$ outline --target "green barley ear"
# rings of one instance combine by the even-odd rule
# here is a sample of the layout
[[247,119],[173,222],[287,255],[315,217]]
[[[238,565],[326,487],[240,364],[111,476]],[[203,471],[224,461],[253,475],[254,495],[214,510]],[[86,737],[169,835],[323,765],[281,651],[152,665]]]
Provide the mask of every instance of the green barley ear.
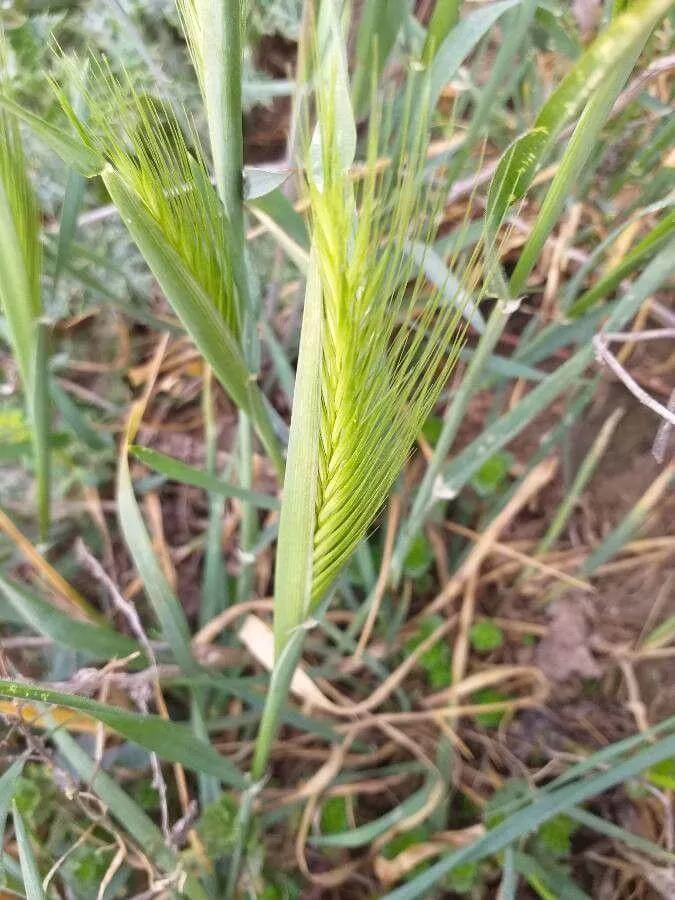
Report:
[[[354,153],[354,134],[341,29],[332,0],[322,3],[317,32],[321,49],[316,88],[317,128],[311,142],[307,172],[307,191],[313,235],[279,534],[275,588],[275,631],[277,654],[314,611],[378,513],[452,370],[465,333],[462,304],[480,276],[478,265],[469,265],[454,302],[448,302],[449,284],[429,285],[423,273],[424,249],[432,238],[438,203],[424,172],[428,132],[423,99],[407,97],[405,116],[395,126],[373,117],[367,142],[365,176],[357,188],[349,169]],[[382,167],[381,150],[391,136],[398,140],[412,121],[415,129],[399,145],[407,148],[394,165]]]
[[280,451],[261,392],[251,380],[241,347],[244,312],[233,278],[231,251],[233,241],[227,214],[212,184],[196,134],[185,135],[175,114],[167,104],[137,90],[128,76],[118,80],[104,63],[93,61],[87,90],[90,121],[79,123],[66,97],[57,89],[59,100],[87,146],[107,162],[101,175],[115,206],[178,317],[236,405],[250,415],[265,446],[280,470],[282,466]]
[[[42,256],[40,238],[40,219],[37,201],[28,177],[18,126],[14,118],[0,110],[0,309],[5,316],[9,338],[24,389],[34,448],[38,487],[39,522],[42,539],[46,537],[49,517],[49,427],[47,377],[47,326],[40,320],[43,314],[41,283]],[[4,61],[4,47],[0,47],[0,66]]]

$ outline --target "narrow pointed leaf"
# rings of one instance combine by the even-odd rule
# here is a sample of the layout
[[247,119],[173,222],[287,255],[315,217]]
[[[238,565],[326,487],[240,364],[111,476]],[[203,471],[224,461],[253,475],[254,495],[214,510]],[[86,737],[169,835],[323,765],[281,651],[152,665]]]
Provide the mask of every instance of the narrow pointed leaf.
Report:
[[133,742],[156,754],[163,760],[179,763],[194,771],[214,775],[233,787],[240,788],[245,787],[245,778],[228,760],[220,755],[211,745],[196,738],[188,726],[155,716],[135,713],[76,695],[51,690],[35,685],[0,679],[0,696],[10,699],[23,699],[40,703],[61,705],[84,713],[101,722]]
[[149,467],[170,479],[180,483],[199,487],[224,497],[231,497],[242,500],[260,508],[269,509],[278,509],[279,501],[273,496],[246,490],[235,485],[230,484],[217,476],[196,468],[150,448],[132,445],[129,449],[133,456]]
[[135,497],[128,462],[126,439],[121,446],[118,469],[116,499],[119,524],[127,546],[141,578],[147,595],[152,605],[155,615],[161,626],[163,634],[171,649],[177,662],[185,672],[196,672],[199,668],[190,650],[190,630],[182,606],[170,586],[158,561]]
[[437,49],[429,68],[430,90],[430,107],[435,106],[445,85],[453,78],[464,60],[505,12],[519,4],[522,0],[500,0],[470,13],[453,28]]
[[360,18],[355,54],[356,58],[353,78],[352,94],[355,113],[358,118],[362,117],[367,110],[371,96],[371,86],[374,70],[377,77],[381,74],[408,12],[407,0],[365,0]]
[[0,572],[0,593],[21,618],[30,628],[61,645],[85,652],[91,657],[109,660],[115,657],[125,657],[139,649],[137,642],[106,627],[87,623],[64,614],[43,600],[34,593],[6,578]]
[[446,874],[461,864],[480,860],[498,853],[554,817],[618,784],[623,783],[656,763],[675,755],[675,736],[670,736],[643,750],[627,760],[614,765],[608,770],[545,794],[525,808],[511,815],[500,825],[488,831],[484,837],[439,861],[405,885],[385,895],[383,900],[415,900],[426,892]]
[[30,127],[32,131],[52,149],[68,166],[74,169],[85,177],[92,177],[100,173],[106,161],[100,154],[83,142],[81,138],[71,136],[65,132],[62,127],[55,126],[24,108],[8,97],[0,94],[0,106]]
[[275,581],[275,609],[274,624],[276,654],[280,654],[294,630],[305,620],[310,607],[312,583],[312,561],[317,490],[321,399],[322,293],[316,257],[310,254],[310,265],[305,295],[305,303],[300,341],[299,359],[293,403],[286,472],[277,546],[277,567]]
[[14,802],[12,812],[16,838],[19,851],[19,857],[26,900],[46,900],[42,886],[42,882],[30,839],[22,817]]
[[[19,758],[12,763],[0,777],[0,847],[4,847],[5,832],[7,817],[12,802],[18,779],[22,773],[25,762],[24,758]],[[0,882],[2,882],[3,872],[3,862],[4,854],[0,852]]]
[[603,83],[612,69],[624,59],[637,56],[651,31],[673,5],[673,0],[636,0],[629,9],[610,23],[598,36],[555,90],[541,110],[531,130],[522,135],[506,150],[494,175],[489,194],[487,218],[493,233],[502,221],[511,202],[522,198],[529,187],[536,171],[543,162],[556,138],[565,124],[577,115],[589,99]]

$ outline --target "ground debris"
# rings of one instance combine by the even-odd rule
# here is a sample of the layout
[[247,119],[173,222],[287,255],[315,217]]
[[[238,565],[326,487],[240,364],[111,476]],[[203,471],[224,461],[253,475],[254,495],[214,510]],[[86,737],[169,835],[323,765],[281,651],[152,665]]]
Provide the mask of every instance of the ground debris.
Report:
[[597,678],[602,671],[589,649],[589,631],[587,619],[582,606],[573,599],[564,599],[556,602],[551,608],[551,624],[548,634],[538,645],[535,655],[536,662],[547,676],[554,681],[563,681],[574,675],[586,678]]

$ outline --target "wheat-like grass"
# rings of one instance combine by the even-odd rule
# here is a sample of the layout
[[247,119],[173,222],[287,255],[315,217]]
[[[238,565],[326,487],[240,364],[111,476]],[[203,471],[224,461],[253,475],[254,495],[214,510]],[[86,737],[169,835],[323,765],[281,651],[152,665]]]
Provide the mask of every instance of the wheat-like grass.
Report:
[[[0,111],[0,311],[4,314],[8,335],[23,387],[27,416],[30,423],[37,480],[37,499],[40,533],[43,539],[47,537],[49,521],[50,489],[49,408],[47,377],[47,325],[42,322],[43,310],[41,289],[42,251],[40,239],[40,216],[37,200],[29,179],[17,123],[14,118]],[[0,66],[4,61],[4,47],[0,44]]]
[[26,389],[30,390],[34,376],[34,355],[36,323],[42,313],[42,306],[40,282],[42,263],[42,256],[39,238],[39,212],[35,194],[28,178],[23,150],[16,119],[0,112],[0,239],[2,243],[4,264],[0,279],[0,305],[6,316],[16,360]]
[[[319,97],[318,107],[323,153],[320,181],[309,170],[308,193],[311,222],[322,297],[321,400],[320,434],[312,575],[311,607],[316,605],[367,530],[384,501],[451,372],[465,334],[461,303],[451,304],[443,295],[443,285],[430,286],[410,250],[431,240],[439,194],[423,174],[427,143],[425,128],[400,143],[410,148],[389,171],[377,165],[384,137],[392,133],[392,123],[372,118],[367,151],[367,175],[356,195],[352,179],[339,162],[329,98]],[[479,268],[471,264],[463,277],[462,294],[478,280]],[[399,126],[399,137],[410,119],[407,109]]]
[[152,218],[165,239],[214,304],[234,335],[240,335],[241,315],[232,279],[227,218],[211,183],[199,140],[193,129],[186,137],[175,113],[168,104],[138,89],[129,76],[115,77],[105,61],[92,61],[92,71],[86,91],[90,114],[86,124],[76,117],[64,92],[56,85],[60,102],[91,148],[98,152],[121,178]]

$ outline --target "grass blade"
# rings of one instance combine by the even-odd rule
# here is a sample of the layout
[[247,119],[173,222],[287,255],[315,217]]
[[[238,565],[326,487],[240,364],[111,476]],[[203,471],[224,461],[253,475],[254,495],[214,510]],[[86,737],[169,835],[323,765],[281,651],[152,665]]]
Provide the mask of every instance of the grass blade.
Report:
[[614,267],[570,306],[568,314],[573,317],[580,316],[601,299],[611,292],[646,259],[659,249],[664,242],[670,238],[675,230],[675,211],[671,211],[628,253],[624,256],[620,263]]
[[26,625],[38,633],[48,637],[60,645],[84,652],[91,657],[108,660],[117,657],[122,658],[140,650],[137,642],[102,625],[94,625],[74,618],[59,611],[32,592],[28,591],[6,578],[0,572],[0,592]]
[[602,86],[610,71],[627,59],[637,56],[651,31],[672,5],[672,0],[636,0],[627,11],[615,19],[602,31],[551,95],[541,110],[531,130],[518,137],[504,154],[495,173],[489,192],[487,217],[490,231],[493,235],[504,218],[510,204],[522,198],[529,187],[535,172],[542,163],[566,122],[573,118],[595,92]]
[[534,554],[536,556],[545,553],[555,541],[565,526],[572,512],[574,505],[594,472],[600,460],[608,446],[616,428],[624,414],[623,409],[618,408],[604,423],[578,470],[572,483],[566,491],[564,497],[543,537],[537,545]]
[[245,501],[259,508],[266,509],[279,509],[279,502],[275,496],[250,491],[228,483],[217,476],[205,472],[167,455],[153,449],[131,444],[129,451],[134,457],[150,468],[169,479],[180,483],[199,487],[223,497],[231,497]]
[[[575,383],[594,357],[593,345],[589,343],[578,351],[552,374],[542,381],[518,404],[486,429],[478,439],[467,447],[447,465],[443,474],[444,492],[453,493],[459,492],[484,462],[511,440],[556,397]],[[665,247],[654,259],[631,288],[614,307],[605,325],[606,330],[620,330],[650,294],[657,289],[675,270],[675,243]]]
[[320,847],[356,848],[370,845],[393,825],[398,822],[404,821],[424,810],[438,784],[438,775],[432,775],[422,787],[398,805],[377,819],[366,824],[347,831],[310,838],[311,846]]
[[605,562],[615,555],[637,530],[651,511],[665,493],[675,482],[675,463],[671,463],[659,475],[620,523],[606,536],[600,544],[588,557],[581,567],[580,572],[584,578],[591,575]]
[[435,107],[444,86],[453,78],[463,61],[474,49],[479,42],[504,13],[519,4],[522,0],[499,0],[490,5],[471,12],[454,27],[436,50],[429,68],[429,108]]
[[40,703],[61,705],[88,715],[166,761],[179,763],[194,771],[213,775],[233,787],[242,789],[245,785],[244,776],[209,744],[197,739],[188,726],[153,715],[136,713],[78,696],[30,684],[0,679],[0,696],[14,700],[19,698]]
[[15,803],[13,803],[12,813],[16,838],[19,851],[19,856],[22,875],[26,896],[26,900],[46,900],[42,887],[42,882],[37,864],[27,831],[22,817]]
[[190,646],[190,632],[183,609],[171,588],[158,562],[149,536],[136,501],[130,472],[127,451],[129,441],[137,428],[136,416],[140,414],[137,408],[130,417],[127,433],[122,443],[118,465],[116,497],[118,519],[123,536],[165,637],[177,662],[186,673],[198,671],[198,666],[191,653]]
[[41,289],[42,252],[39,237],[39,214],[37,201],[28,178],[17,123],[3,112],[0,116],[0,309],[4,312],[13,353],[21,378],[27,411],[32,427],[31,432],[37,476],[38,516],[41,538],[46,539],[49,523],[50,485],[49,410],[47,383],[47,330],[41,319],[43,312]]
[[64,132],[63,127],[58,127],[25,109],[10,98],[5,95],[0,94],[0,107],[13,116],[22,121],[42,140],[70,167],[81,173],[85,177],[93,177],[99,174],[103,168],[105,161],[101,155],[91,148],[80,138],[73,137]]
[[515,853],[512,846],[507,846],[504,851],[502,865],[502,876],[497,897],[497,900],[517,900],[516,894],[518,879],[515,867]]
[[[84,199],[85,185],[85,178],[77,168],[71,166],[68,171],[61,213],[54,264],[52,286],[52,295],[56,296],[60,280],[70,252],[77,228],[77,220]],[[84,92],[78,92],[73,101],[75,111],[78,117],[84,117],[85,112]],[[83,77],[86,83],[86,71]]]
[[383,70],[408,11],[407,0],[366,0],[360,15],[355,53],[356,58],[352,80],[352,100],[355,114],[358,119],[366,113],[370,102],[372,80],[375,75],[379,78]]
[[544,896],[565,898],[565,900],[591,900],[591,898],[575,884],[563,870],[553,864],[545,866],[527,853],[515,852],[515,865],[518,872],[522,874],[533,887],[542,888],[546,892]]
[[[17,782],[23,771],[25,760],[21,758],[13,762],[0,777],[0,848],[4,847],[5,843],[5,830],[7,817],[15,790]],[[0,851],[0,882],[2,882],[3,875],[4,859],[5,854]]]
[[275,580],[275,616],[274,621],[276,654],[280,654],[294,630],[300,626],[308,614],[311,602],[314,525],[317,494],[321,400],[320,384],[322,333],[322,292],[316,256],[311,254],[300,343],[299,358],[293,402],[283,502],[280,517],[277,550],[278,565]]
[[457,25],[461,3],[461,0],[437,0],[429,23],[422,55],[422,59],[426,63],[430,62],[436,52],[452,29]]
[[580,808],[567,809],[566,814],[580,824],[612,840],[619,841],[631,848],[671,864],[675,863],[675,854],[664,849],[653,842],[631,832],[601,817]]
[[385,895],[383,900],[415,900],[446,874],[462,863],[477,861],[497,853],[561,813],[635,776],[650,766],[675,755],[675,736],[670,736],[643,750],[631,758],[599,774],[548,793],[524,809],[517,812],[473,844],[441,860],[405,885]]
[[648,36],[645,31],[643,41],[634,43],[620,56],[599,87],[589,100],[580,118],[566,149],[557,171],[511,277],[510,286],[512,296],[518,296],[524,288],[528,276],[534,267],[546,240],[557,220],[569,195],[599,138],[603,125],[630,73]]
[[[51,738],[68,764],[77,774],[82,782],[99,796],[112,815],[132,837],[139,847],[166,872],[174,872],[179,862],[177,857],[166,845],[163,833],[140,807],[116,782],[112,777],[102,770],[99,763],[95,763],[64,728],[52,728]],[[194,876],[190,875],[186,880],[183,892],[191,900],[207,900],[205,892]],[[49,713],[44,713],[45,718],[52,719]]]

